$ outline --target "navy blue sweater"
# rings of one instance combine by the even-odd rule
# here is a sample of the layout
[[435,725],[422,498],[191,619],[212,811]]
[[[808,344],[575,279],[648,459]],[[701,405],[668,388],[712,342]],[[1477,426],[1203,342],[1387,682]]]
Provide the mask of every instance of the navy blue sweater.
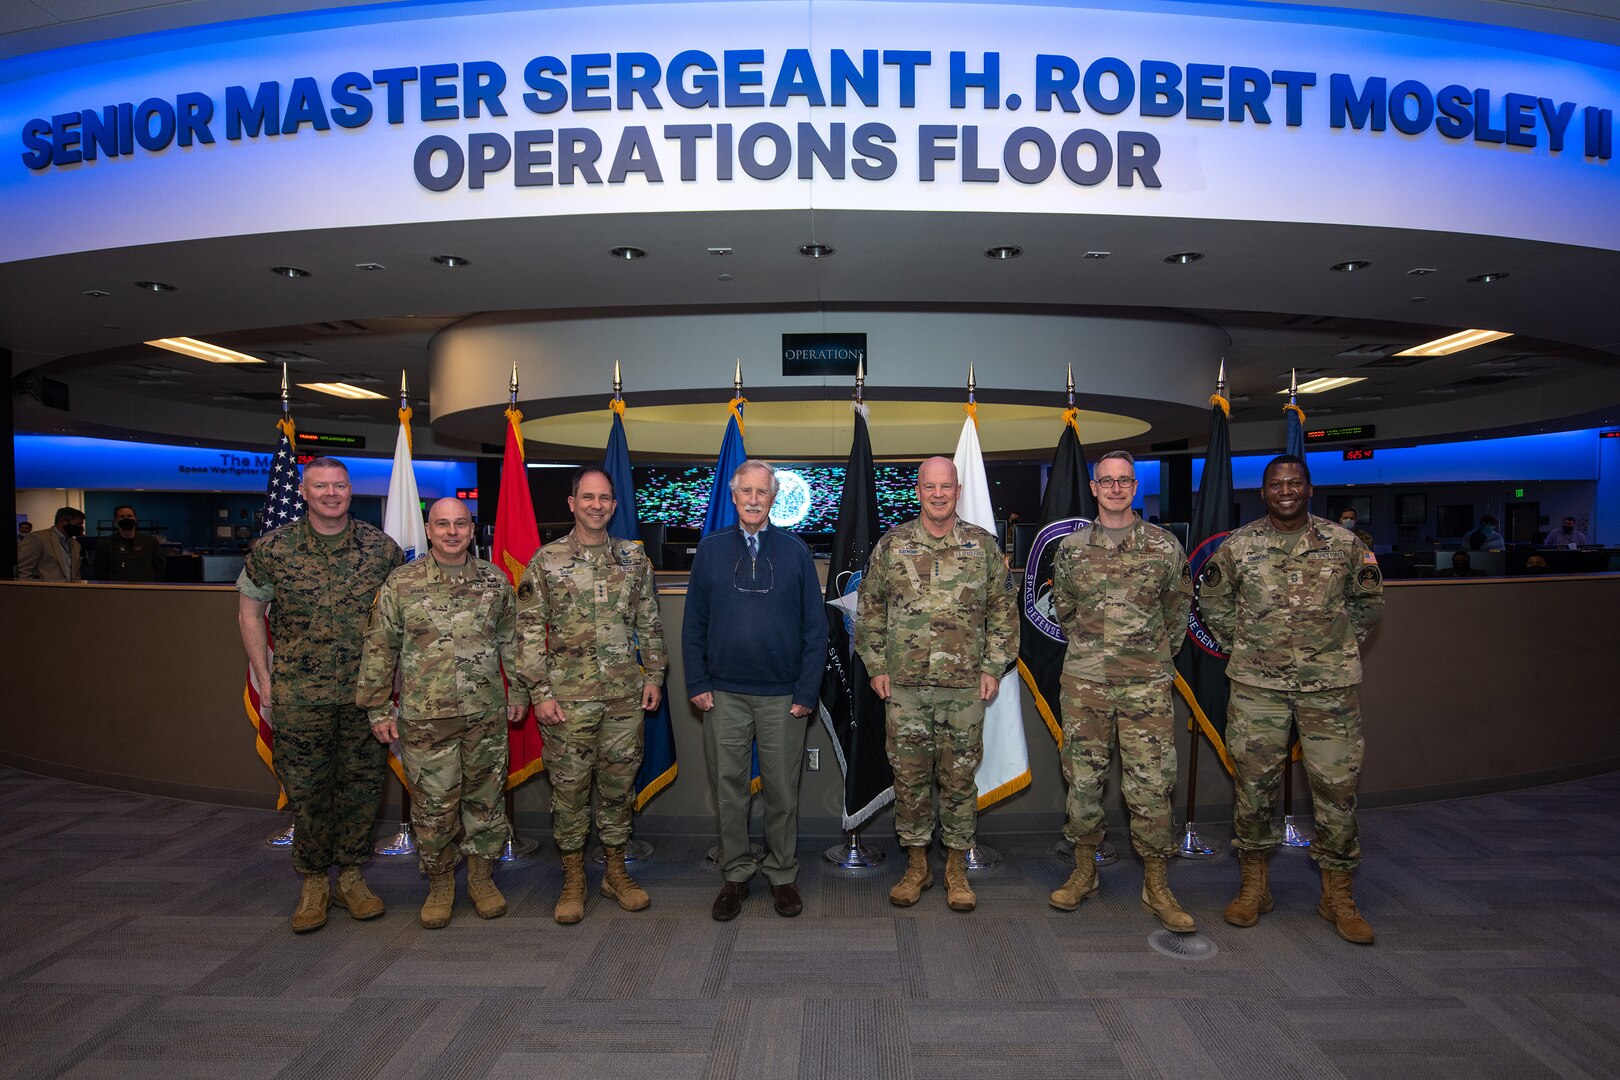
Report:
[[712,534],[702,540],[692,563],[683,626],[683,653],[688,697],[717,690],[760,696],[792,695],[793,705],[814,708],[825,664],[828,632],[823,600],[812,557],[800,538],[768,527],[759,533],[760,555],[751,566],[744,537],[739,527]]

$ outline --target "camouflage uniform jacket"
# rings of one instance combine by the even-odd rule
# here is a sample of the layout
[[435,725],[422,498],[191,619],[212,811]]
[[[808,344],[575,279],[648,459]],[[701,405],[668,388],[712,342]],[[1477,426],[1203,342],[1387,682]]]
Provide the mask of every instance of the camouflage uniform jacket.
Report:
[[1383,602],[1382,576],[1374,555],[1351,533],[1335,523],[1311,515],[1292,554],[1285,552],[1285,537],[1262,518],[1231,532],[1202,570],[1198,593],[1199,613],[1210,630],[1231,652],[1227,675],[1234,681],[1277,690],[1312,692],[1358,684],[1362,677],[1359,645],[1380,615]]
[[516,678],[537,704],[553,697],[561,701],[613,701],[640,697],[644,684],[663,685],[667,659],[652,567],[642,547],[634,541],[610,539],[605,552],[589,552],[571,533],[541,548],[527,565],[517,592],[519,647]]
[[508,704],[527,706],[527,694],[514,684],[509,700],[501,669],[515,669],[516,611],[512,588],[503,573],[486,561],[472,559],[468,574],[449,575],[429,553],[391,572],[371,612],[362,655],[357,703],[368,710],[373,721],[391,716],[395,668],[400,671],[400,715],[407,719],[430,719],[486,713]]
[[1116,545],[1099,526],[1086,526],[1064,538],[1053,560],[1053,595],[1057,617],[1068,639],[1063,668],[1065,676],[1096,682],[1171,680],[1171,661],[1185,639],[1192,592],[1186,557],[1178,540],[1166,531],[1137,519],[1129,535]]
[[1019,618],[1007,566],[990,533],[960,519],[944,538],[934,538],[918,518],[889,529],[874,549],[859,589],[855,645],[871,676],[888,675],[895,684],[962,688],[978,686],[981,672],[1000,678],[1017,654]]
[[269,624],[273,654],[271,701],[273,707],[353,702],[367,614],[390,570],[404,563],[402,551],[392,539],[372,525],[353,519],[341,543],[330,546],[316,535],[305,518],[267,533],[250,550],[236,587],[250,599],[270,603]]

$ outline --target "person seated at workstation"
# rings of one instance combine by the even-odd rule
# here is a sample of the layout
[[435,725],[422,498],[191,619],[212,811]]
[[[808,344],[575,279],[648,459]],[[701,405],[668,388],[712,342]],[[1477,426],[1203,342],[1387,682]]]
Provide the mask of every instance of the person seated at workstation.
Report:
[[1467,536],[1466,541],[1469,549],[1475,551],[1497,551],[1505,549],[1505,541],[1498,528],[1498,521],[1493,515],[1481,515],[1479,527]]
[[1470,554],[1465,550],[1452,553],[1450,567],[1436,572],[1433,577],[1440,578],[1459,578],[1482,577],[1486,576],[1485,572],[1472,567]]
[[1359,528],[1357,512],[1354,508],[1346,507],[1340,511],[1337,517],[1339,525],[1356,536],[1370,551],[1373,546],[1373,538],[1365,529]]
[[1532,554],[1527,559],[1524,566],[1524,573],[1531,575],[1544,575],[1552,572],[1547,560],[1544,556],[1537,554]]
[[1560,528],[1548,531],[1542,542],[1543,546],[1573,549],[1588,545],[1589,541],[1586,534],[1576,528],[1576,519],[1572,516],[1564,516]]

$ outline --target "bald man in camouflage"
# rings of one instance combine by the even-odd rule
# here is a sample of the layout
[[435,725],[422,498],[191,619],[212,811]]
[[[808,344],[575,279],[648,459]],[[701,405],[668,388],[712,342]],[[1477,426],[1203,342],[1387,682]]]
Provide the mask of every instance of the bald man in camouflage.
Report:
[[[474,529],[469,508],[460,499],[444,498],[430,506],[426,528],[430,552],[394,570],[386,580],[369,619],[361,661],[357,703],[368,712],[374,737],[384,744],[400,739],[401,759],[413,791],[411,814],[421,868],[429,877],[429,893],[418,918],[423,926],[434,930],[450,923],[455,899],[455,871],[462,855],[468,857],[467,892],[481,918],[503,916],[507,904],[491,878],[510,834],[503,796],[509,756],[507,726],[526,714],[529,696],[519,685],[505,686],[502,671],[515,669],[516,609],[512,588],[500,569],[468,553]],[[398,669],[399,702],[392,702]]]
[[983,757],[983,715],[1018,647],[1018,616],[1007,566],[991,534],[955,515],[960,486],[952,460],[934,456],[921,464],[918,474],[919,517],[890,529],[875,547],[859,589],[855,644],[869,672],[874,692],[886,702],[886,748],[894,774],[896,830],[910,860],[904,876],[889,892],[896,906],[913,906],[933,881],[927,855],[935,830],[934,791],[938,786],[940,831],[946,850],[947,905],[954,911],[973,911],[977,900],[967,881],[965,855],[975,838],[977,802],[975,775]]

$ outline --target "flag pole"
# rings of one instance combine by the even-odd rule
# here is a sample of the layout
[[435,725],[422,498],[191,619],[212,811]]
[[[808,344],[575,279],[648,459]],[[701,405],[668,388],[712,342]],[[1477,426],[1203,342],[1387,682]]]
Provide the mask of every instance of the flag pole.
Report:
[[[979,841],[976,830],[975,839],[965,853],[966,870],[983,872],[992,870],[1000,866],[1003,858],[996,849]],[[966,410],[977,429],[976,390],[976,380],[974,363],[971,359],[967,385],[967,401]],[[962,479],[958,476],[958,491]]]
[[[833,845],[824,851],[824,858],[837,869],[853,875],[876,868],[885,861],[885,854],[880,850],[866,847],[861,841],[859,828],[846,832],[844,841]],[[858,361],[852,410],[858,413],[864,413],[864,355]]]
[[[295,828],[291,822],[285,828],[273,831],[265,837],[265,843],[270,846],[279,847],[288,847],[293,843]],[[288,380],[288,366],[284,361],[280,387],[281,420],[279,424],[284,425],[288,422],[290,413],[290,404]]]
[[[1293,811],[1293,767],[1298,747],[1298,736],[1297,729],[1290,727],[1288,745],[1284,758],[1283,785],[1283,833],[1279,846],[1296,849],[1309,849],[1313,839],[1298,829]],[[1296,402],[1297,390],[1297,369],[1291,368],[1288,408],[1298,410]]]
[[[504,807],[509,827],[508,838],[503,848],[499,861],[512,862],[524,858],[533,853],[539,846],[539,841],[532,839],[519,837],[516,832],[515,793],[511,787],[506,787],[504,795]],[[517,362],[513,360],[509,381],[509,409],[517,408],[519,383]]]
[[[417,850],[410,822],[410,792],[403,780],[396,776],[400,795],[399,800],[400,810],[399,827],[396,832],[378,839],[373,846],[373,853],[380,856],[413,855]],[[409,439],[409,428],[408,387],[406,373],[402,370],[401,377],[399,414],[402,425],[406,425],[407,439]]]
[[[1189,744],[1187,793],[1184,832],[1176,853],[1179,857],[1198,860],[1214,858],[1215,850],[1204,844],[1198,834],[1195,821],[1195,807],[1199,757],[1201,748],[1197,723],[1189,722],[1190,740]],[[1224,356],[1219,365],[1215,397],[1222,399],[1226,397],[1227,388]],[[1190,698],[1189,704],[1196,704]]]

